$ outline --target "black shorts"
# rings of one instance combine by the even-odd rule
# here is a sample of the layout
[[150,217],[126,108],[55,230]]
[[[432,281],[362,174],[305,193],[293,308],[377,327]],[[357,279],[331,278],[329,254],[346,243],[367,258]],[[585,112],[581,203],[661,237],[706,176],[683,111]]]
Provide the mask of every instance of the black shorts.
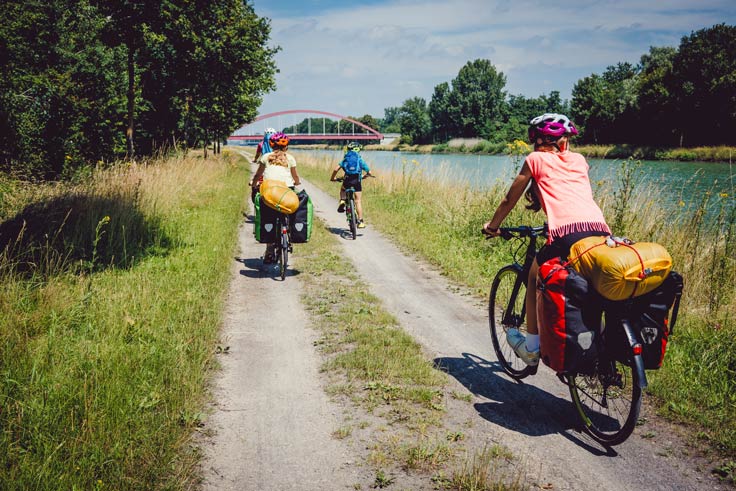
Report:
[[608,236],[608,233],[597,231],[589,231],[585,232],[578,232],[570,234],[557,238],[550,244],[544,245],[539,251],[536,256],[537,263],[541,266],[545,262],[555,257],[560,257],[564,259],[568,258],[571,247],[578,241],[584,238],[594,236]]
[[361,176],[357,174],[345,174],[342,187],[343,189],[347,189],[352,187],[357,192],[362,192],[362,187]]

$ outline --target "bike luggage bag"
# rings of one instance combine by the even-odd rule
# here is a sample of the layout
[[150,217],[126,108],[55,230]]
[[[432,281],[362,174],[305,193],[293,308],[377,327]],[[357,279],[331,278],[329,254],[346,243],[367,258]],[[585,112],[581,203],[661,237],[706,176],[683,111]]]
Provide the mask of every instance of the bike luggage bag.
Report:
[[540,266],[537,283],[537,313],[540,337],[540,353],[543,362],[559,374],[593,373],[598,355],[598,339],[601,315],[600,297],[592,290],[586,279],[558,258],[554,258],[547,261]]
[[296,193],[283,182],[276,180],[264,180],[260,186],[260,193],[263,198],[266,205],[279,212],[287,214],[293,214],[297,209],[299,205],[299,199]]
[[659,244],[650,242],[631,243],[610,237],[593,236],[578,241],[571,248],[569,256],[571,265],[588,280],[599,293],[609,300],[617,301],[640,296],[660,286],[672,268],[672,260],[666,249]]
[[255,203],[255,209],[254,232],[256,240],[261,243],[271,243],[275,242],[278,236],[278,232],[276,224],[278,212],[265,205],[263,198],[260,194],[256,194]]
[[313,216],[313,207],[312,202],[306,191],[302,190],[297,194],[299,198],[299,206],[294,214],[290,218],[289,224],[290,232],[290,238],[292,243],[303,243],[308,242],[311,236]]
[[[672,333],[675,325],[683,288],[683,279],[679,273],[672,271],[658,288],[644,295],[635,298],[630,301],[612,305],[606,309],[606,326],[612,326],[611,332],[605,332],[606,346],[619,347],[628,347],[628,342],[624,339],[625,335],[620,327],[621,317],[624,316],[628,319],[639,342],[642,346],[642,356],[645,369],[659,369],[662,365],[669,337]],[[621,351],[613,351],[613,358],[624,363],[630,363],[630,354],[628,348]]]

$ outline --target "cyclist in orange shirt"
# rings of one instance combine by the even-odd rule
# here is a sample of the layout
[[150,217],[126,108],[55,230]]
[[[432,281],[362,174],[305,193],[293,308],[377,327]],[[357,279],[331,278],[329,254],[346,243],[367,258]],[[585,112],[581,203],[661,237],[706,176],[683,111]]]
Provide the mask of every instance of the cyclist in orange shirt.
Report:
[[549,113],[531,119],[527,135],[534,146],[534,151],[528,155],[522,167],[490,221],[484,224],[482,232],[494,238],[500,234],[499,228],[505,218],[525,192],[530,204],[526,207],[537,212],[540,208],[546,213],[549,230],[547,243],[539,252],[529,272],[526,297],[527,337],[514,328],[507,331],[507,341],[521,359],[529,366],[537,365],[539,360],[539,339],[536,308],[536,282],[539,265],[554,257],[567,257],[573,244],[583,238],[596,235],[606,236],[611,234],[600,207],[594,201],[588,174],[589,167],[583,155],[569,151],[569,138],[578,134],[578,130],[565,115]]

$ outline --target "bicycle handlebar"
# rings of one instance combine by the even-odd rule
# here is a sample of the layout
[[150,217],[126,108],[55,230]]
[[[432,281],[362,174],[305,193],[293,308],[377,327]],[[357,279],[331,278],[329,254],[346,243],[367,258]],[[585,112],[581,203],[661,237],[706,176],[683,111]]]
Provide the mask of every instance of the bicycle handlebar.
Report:
[[[336,177],[334,180],[334,181],[339,182],[343,182],[345,178],[344,176],[340,177]],[[371,178],[376,178],[376,176],[371,174],[372,175],[366,175],[362,176],[362,179]]]
[[[509,240],[516,237],[522,238],[531,237],[547,237],[547,226],[538,226],[534,227],[530,226],[520,226],[518,227],[502,227],[498,229],[500,233],[500,237],[506,240]],[[486,238],[493,238],[489,236]]]

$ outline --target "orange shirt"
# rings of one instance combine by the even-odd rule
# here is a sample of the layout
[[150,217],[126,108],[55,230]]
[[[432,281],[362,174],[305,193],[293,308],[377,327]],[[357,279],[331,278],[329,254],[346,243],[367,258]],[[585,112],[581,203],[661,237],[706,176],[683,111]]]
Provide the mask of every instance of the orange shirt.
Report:
[[549,243],[555,239],[572,233],[593,231],[611,233],[600,209],[594,200],[588,175],[589,165],[581,154],[568,151],[558,153],[554,152],[533,152],[527,156],[526,161],[538,186],[541,204],[547,216],[549,231]]

